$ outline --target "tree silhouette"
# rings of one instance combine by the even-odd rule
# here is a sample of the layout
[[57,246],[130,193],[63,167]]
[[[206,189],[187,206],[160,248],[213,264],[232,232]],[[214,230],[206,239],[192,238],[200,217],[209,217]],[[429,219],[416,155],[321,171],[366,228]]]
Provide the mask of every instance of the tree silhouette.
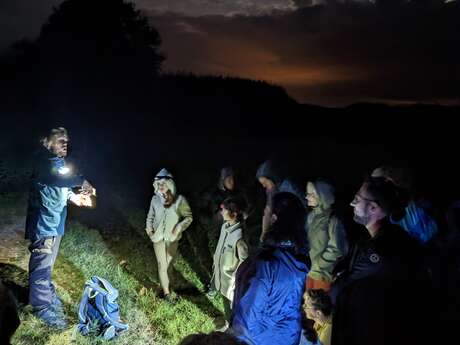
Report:
[[32,59],[35,70],[27,72],[27,84],[32,85],[42,105],[46,108],[96,108],[110,104],[117,109],[122,102],[126,105],[140,102],[144,94],[151,91],[152,82],[159,74],[164,58],[159,51],[161,40],[159,34],[148,22],[148,18],[135,8],[133,3],[122,0],[67,0],[57,7],[42,27],[39,37],[34,42],[27,44],[18,44],[14,47],[25,64],[18,67],[19,71],[28,70]]

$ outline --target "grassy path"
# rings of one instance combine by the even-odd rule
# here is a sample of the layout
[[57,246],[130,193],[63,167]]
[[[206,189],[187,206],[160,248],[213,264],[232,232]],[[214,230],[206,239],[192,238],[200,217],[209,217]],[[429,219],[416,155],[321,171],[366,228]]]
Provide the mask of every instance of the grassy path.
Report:
[[[112,344],[166,344],[176,344],[186,335],[197,332],[209,332],[215,328],[213,320],[221,315],[222,305],[220,300],[210,301],[203,294],[203,286],[187,262],[180,255],[174,265],[174,279],[181,298],[176,305],[170,305],[157,296],[158,280],[153,250],[147,238],[134,233],[118,234],[112,238],[103,237],[100,232],[77,223],[69,223],[54,271],[54,278],[58,293],[62,297],[69,320],[70,328],[62,332],[51,331],[30,314],[30,307],[26,306],[20,309],[22,323],[12,340],[13,345],[102,344],[106,342],[94,337],[85,337],[74,334],[74,327],[77,322],[77,309],[85,280],[96,274],[107,279],[120,291],[119,302],[123,321],[129,323],[130,329]],[[18,267],[19,277],[11,279],[22,280],[21,285],[26,284],[27,273]],[[14,259],[10,264],[10,268],[15,266]]]

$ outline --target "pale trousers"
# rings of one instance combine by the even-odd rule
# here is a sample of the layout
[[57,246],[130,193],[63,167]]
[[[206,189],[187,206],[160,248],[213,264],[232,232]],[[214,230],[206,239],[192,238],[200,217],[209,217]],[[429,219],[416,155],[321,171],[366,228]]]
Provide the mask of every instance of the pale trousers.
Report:
[[156,257],[158,265],[158,273],[160,281],[160,284],[163,289],[169,289],[169,285],[170,283],[169,279],[168,272],[169,267],[177,252],[178,245],[178,241],[172,242],[167,242],[163,240],[153,244]]

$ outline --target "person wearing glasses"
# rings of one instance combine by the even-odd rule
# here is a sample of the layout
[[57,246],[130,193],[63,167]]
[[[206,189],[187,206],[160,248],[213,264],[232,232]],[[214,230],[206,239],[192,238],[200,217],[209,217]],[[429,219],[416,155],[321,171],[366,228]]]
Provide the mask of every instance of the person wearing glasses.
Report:
[[[368,237],[354,246],[346,261],[346,269],[338,274],[332,285],[330,294],[335,304],[332,335],[332,343],[336,345],[355,344],[398,344],[421,343],[415,340],[420,332],[411,327],[415,324],[419,327],[424,323],[416,318],[422,315],[426,318],[427,313],[417,312],[422,305],[428,309],[429,292],[426,273],[420,259],[421,253],[419,243],[399,226],[391,223],[389,217],[400,208],[403,207],[398,190],[392,183],[383,178],[369,177],[364,182],[351,203],[354,213],[353,220],[367,229]],[[400,312],[401,307],[407,312]]]

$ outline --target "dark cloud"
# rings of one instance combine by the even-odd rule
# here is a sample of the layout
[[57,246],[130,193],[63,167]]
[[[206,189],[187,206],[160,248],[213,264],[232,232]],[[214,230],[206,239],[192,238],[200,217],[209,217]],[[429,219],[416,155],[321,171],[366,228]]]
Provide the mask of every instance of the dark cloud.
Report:
[[[460,7],[458,1],[426,0],[355,0],[351,1],[339,0],[176,0],[135,0],[136,5],[152,17],[152,22],[162,35],[163,49],[167,56],[165,71],[183,70],[201,74],[229,75],[268,81],[282,86],[299,101],[329,105],[341,105],[359,101],[373,100],[399,102],[454,102],[459,99],[460,66]],[[0,50],[24,36],[35,37],[54,6],[63,0],[16,0],[0,3]]]
[[294,0],[208,0],[154,0],[136,0],[136,5],[149,11],[154,11],[158,13],[164,13],[168,12],[188,16],[196,17],[210,15],[222,15],[226,16],[239,15],[246,15],[255,16],[269,14],[273,11],[292,11],[298,9]]
[[154,16],[151,21],[159,30],[162,35],[167,56],[166,70],[184,70],[205,74],[220,74],[267,80],[283,86],[300,101],[333,105],[340,105],[358,101],[429,102],[453,102],[460,98],[458,86],[460,79],[459,63],[460,59],[460,10],[458,4],[451,3],[446,5],[423,6],[419,4],[406,4],[402,6],[385,7],[359,4],[307,7],[289,13],[256,17],[240,16],[232,17],[214,16],[191,18],[172,15]]

